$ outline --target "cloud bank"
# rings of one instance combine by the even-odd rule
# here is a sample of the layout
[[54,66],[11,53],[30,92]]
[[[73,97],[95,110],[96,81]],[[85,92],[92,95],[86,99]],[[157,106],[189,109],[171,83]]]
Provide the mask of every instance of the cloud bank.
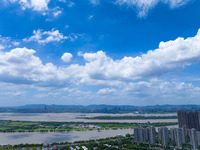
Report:
[[[31,49],[23,48],[17,48],[7,52],[0,51],[0,81],[2,82],[25,83],[30,84],[32,83],[43,86],[45,85],[56,86],[66,86],[70,83],[79,84],[79,83],[92,84],[108,84],[120,82],[127,82],[145,79],[159,76],[163,74],[171,72],[176,71],[192,64],[199,62],[200,56],[200,29],[196,36],[187,38],[188,39],[178,38],[175,41],[161,42],[160,41],[159,48],[154,50],[150,50],[145,54],[135,57],[125,57],[119,60],[114,60],[108,56],[103,51],[99,51],[95,53],[85,53],[80,56],[84,58],[86,64],[82,65],[76,64],[72,64],[66,67],[60,66],[56,66],[51,63],[43,64],[40,58],[35,55],[36,51]],[[62,61],[69,62],[73,56],[70,53],[65,53],[62,57]],[[40,41],[50,41],[48,39],[42,40],[39,38]],[[58,39],[59,40],[63,38],[63,36],[58,36],[62,38]],[[54,39],[54,37],[49,39],[51,40]],[[58,32],[55,32],[57,36]]]

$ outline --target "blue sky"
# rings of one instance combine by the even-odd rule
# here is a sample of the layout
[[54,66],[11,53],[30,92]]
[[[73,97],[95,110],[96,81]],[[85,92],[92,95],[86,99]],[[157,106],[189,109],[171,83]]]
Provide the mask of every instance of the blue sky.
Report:
[[200,1],[196,0],[84,0],[80,1],[76,0],[1,0],[0,6],[0,106],[12,106],[30,104],[80,104],[84,105],[95,104],[132,105],[175,104],[200,104],[199,98],[200,96],[200,67],[199,63],[200,57]]

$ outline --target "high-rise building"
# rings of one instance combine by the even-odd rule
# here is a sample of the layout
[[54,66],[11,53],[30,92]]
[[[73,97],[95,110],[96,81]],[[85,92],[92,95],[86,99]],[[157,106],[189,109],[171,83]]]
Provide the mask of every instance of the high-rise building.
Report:
[[134,140],[135,142],[139,142],[139,128],[134,128]]
[[144,136],[144,132],[143,128],[140,128],[138,129],[139,133],[139,140],[140,142],[144,142],[145,140]]
[[198,144],[200,147],[200,131],[197,131],[197,136]]
[[198,150],[198,142],[197,133],[196,129],[190,129],[190,132],[189,133],[191,145],[193,150]]
[[134,138],[135,142],[143,142],[149,140],[149,133],[148,128],[134,128]]
[[162,127],[158,129],[159,134],[159,138],[161,141],[163,146],[167,146],[169,141],[169,131],[167,127]]
[[144,140],[145,141],[149,140],[149,129],[147,128],[143,128],[143,132]]
[[134,128],[134,138],[135,142],[139,142],[150,141],[152,144],[156,142],[156,132],[155,127],[151,127],[147,128]]
[[152,145],[153,144],[156,142],[156,132],[155,127],[150,127],[148,128],[149,132],[149,139]]
[[176,136],[174,136],[177,148],[178,147],[179,148],[183,147],[182,146],[185,142],[184,129],[182,128],[175,128],[173,129],[174,131],[174,135]]
[[174,128],[170,128],[170,137],[172,141],[175,141],[175,132]]
[[188,129],[192,129],[193,128],[199,131],[200,131],[200,117],[199,115],[200,113],[196,112],[198,111],[193,112],[179,111],[177,111],[178,118],[179,128],[183,128],[184,127]]

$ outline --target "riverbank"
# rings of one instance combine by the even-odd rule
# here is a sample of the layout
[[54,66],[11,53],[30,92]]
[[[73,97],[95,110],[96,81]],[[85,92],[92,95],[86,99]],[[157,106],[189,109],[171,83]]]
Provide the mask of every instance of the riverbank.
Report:
[[150,123],[148,122],[146,123],[106,123],[92,122],[88,123],[84,122],[44,122],[24,121],[18,121],[4,120],[0,120],[0,132],[50,132],[69,131],[74,131],[101,130],[108,130],[127,129],[131,129],[137,127],[141,127],[156,126],[154,127],[166,126],[177,125],[177,123],[176,122],[172,122]]
[[177,116],[173,115],[175,116],[141,116],[137,115],[139,116],[104,116],[88,117],[80,117],[77,119],[86,119],[101,120],[142,120],[157,119],[177,119]]

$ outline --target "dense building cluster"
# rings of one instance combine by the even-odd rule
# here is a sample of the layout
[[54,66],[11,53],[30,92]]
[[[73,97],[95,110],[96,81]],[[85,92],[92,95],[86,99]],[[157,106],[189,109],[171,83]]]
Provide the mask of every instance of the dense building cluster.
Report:
[[191,112],[179,111],[177,112],[178,118],[179,128],[171,128],[170,130],[166,127],[162,127],[158,128],[158,133],[156,133],[156,131],[154,127],[142,128],[135,128],[134,131],[134,136],[135,142],[143,142],[150,141],[151,144],[154,144],[156,141],[156,137],[158,137],[158,141],[165,147],[169,145],[169,142],[173,142],[175,143],[177,148],[180,149],[182,148],[184,144],[188,144],[191,145],[191,149],[195,150],[199,149],[200,143],[200,112]]
[[153,144],[156,142],[156,132],[155,127],[149,127],[147,128],[134,128],[134,138],[135,142],[139,142],[150,141],[152,145]]
[[179,128],[183,128],[190,129],[194,128],[195,129],[198,131],[200,131],[200,112],[195,111],[195,112],[178,111],[177,111],[178,118]]
[[155,127],[149,127],[147,128],[134,128],[134,138],[135,142],[148,142],[148,140],[151,144],[155,144],[157,135],[158,135],[158,139],[161,145],[165,147],[167,147],[168,146],[170,141],[173,142],[175,142],[177,148],[182,148],[183,144],[184,144],[188,143],[186,140],[188,137],[189,141],[189,145],[190,144],[192,149],[195,150],[196,150],[199,148],[200,144],[200,132],[193,128],[193,129],[175,128],[171,128],[170,130],[166,127],[162,127],[158,128],[158,134],[156,131]]

